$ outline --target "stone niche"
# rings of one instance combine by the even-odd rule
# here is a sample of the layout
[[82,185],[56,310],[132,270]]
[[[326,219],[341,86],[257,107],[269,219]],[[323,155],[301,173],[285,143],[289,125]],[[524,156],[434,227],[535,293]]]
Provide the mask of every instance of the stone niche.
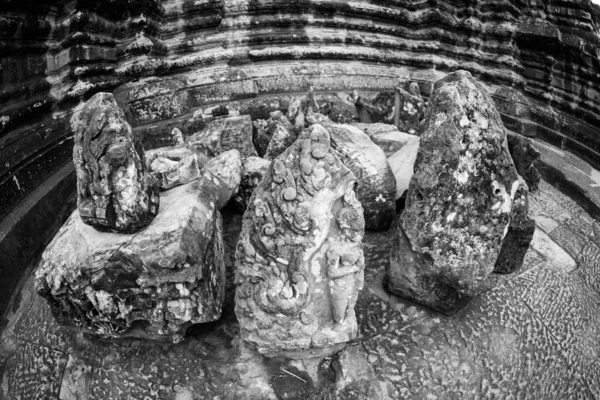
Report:
[[455,312],[486,286],[485,281],[493,271],[505,240],[509,240],[501,257],[510,258],[509,253],[518,253],[519,263],[507,259],[501,261],[497,267],[498,272],[511,272],[519,266],[531,239],[534,227],[527,217],[527,186],[518,174],[508,149],[506,132],[492,100],[486,90],[466,71],[458,71],[437,82],[425,118],[425,130],[421,137],[413,175],[408,189],[406,207],[402,213],[396,235],[396,243],[391,253],[387,284],[389,291],[448,314]]
[[82,222],[77,211],[73,213],[44,253],[35,278],[37,291],[48,300],[55,317],[61,324],[77,326],[85,331],[112,338],[130,336],[146,337],[155,339],[168,338],[178,342],[191,324],[219,320],[223,301],[225,272],[223,255],[221,214],[215,208],[215,202],[207,201],[202,195],[203,189],[216,189],[200,180],[161,193],[161,210],[150,225],[135,234],[122,234],[98,231]]
[[290,147],[272,162],[251,198],[243,219],[242,230],[236,253],[236,314],[239,321],[242,338],[260,352],[270,356],[306,357],[307,355],[328,353],[356,336],[357,326],[354,309],[358,293],[363,287],[364,260],[362,246],[364,223],[362,207],[356,198],[357,179],[332,151],[329,132],[320,125],[313,125]]

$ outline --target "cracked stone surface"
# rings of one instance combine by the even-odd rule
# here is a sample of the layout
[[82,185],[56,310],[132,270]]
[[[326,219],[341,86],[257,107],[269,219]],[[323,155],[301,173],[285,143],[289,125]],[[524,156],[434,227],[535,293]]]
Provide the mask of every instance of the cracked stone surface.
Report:
[[[233,257],[241,225],[241,215],[229,209],[223,210],[225,261],[227,272],[227,289],[222,320],[193,326],[184,340],[177,344],[136,339],[100,340],[56,325],[44,300],[36,295],[31,280],[26,283],[2,333],[0,343],[1,398],[12,399],[270,399],[417,399],[432,398],[459,399],[596,399],[600,397],[600,250],[597,223],[572,200],[542,180],[538,192],[530,194],[530,214],[537,221],[536,232],[522,267],[511,275],[492,275],[497,281],[495,287],[474,298],[464,309],[449,317],[387,293],[383,284],[392,232],[367,232],[364,239],[365,287],[359,296],[356,307],[358,337],[333,357],[293,360],[282,358],[266,359],[243,346],[234,313]],[[581,233],[574,238],[554,233],[567,228]]]
[[[406,206],[401,215],[397,233],[397,240],[390,255],[387,286],[391,292],[451,315],[488,286],[487,278],[494,271],[511,272],[520,265],[534,230],[534,225],[527,217],[527,184],[518,175],[508,150],[506,132],[498,112],[488,92],[467,71],[455,71],[437,82],[429,103],[412,176],[406,197]],[[512,257],[511,262],[505,259],[509,252]]]

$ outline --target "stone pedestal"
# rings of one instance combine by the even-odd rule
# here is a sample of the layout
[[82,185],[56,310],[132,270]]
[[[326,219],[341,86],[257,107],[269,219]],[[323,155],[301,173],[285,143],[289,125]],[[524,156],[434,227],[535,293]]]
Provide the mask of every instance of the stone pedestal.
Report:
[[118,234],[98,231],[83,223],[75,211],[45,251],[36,274],[36,287],[39,293],[48,300],[56,319],[63,324],[78,326],[86,331],[109,337],[138,336],[143,337],[181,339],[190,325],[220,319],[224,293],[225,275],[223,256],[221,217],[215,203],[215,197],[218,187],[213,176],[206,174],[199,180],[161,193],[161,211],[150,225],[135,234]]
[[331,150],[329,133],[321,125],[314,125],[290,147],[273,161],[252,197],[244,218],[236,255],[236,311],[243,339],[263,354],[293,357],[300,351],[326,353],[356,336],[357,328],[354,307],[358,292],[363,286],[364,261],[361,242],[364,231],[362,208],[355,195],[356,178]]

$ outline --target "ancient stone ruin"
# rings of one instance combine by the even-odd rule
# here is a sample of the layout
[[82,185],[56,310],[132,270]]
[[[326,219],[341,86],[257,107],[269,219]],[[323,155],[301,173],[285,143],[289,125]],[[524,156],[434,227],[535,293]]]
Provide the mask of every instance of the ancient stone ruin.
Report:
[[[131,153],[133,140],[131,130],[122,117],[120,121],[110,119],[123,114],[110,94],[99,93],[86,104],[75,128],[87,140],[88,146],[75,145],[74,158],[78,170],[79,209],[73,213],[43,254],[35,282],[38,291],[50,304],[53,314],[59,322],[110,338],[133,336],[181,340],[190,325],[220,319],[224,297],[225,269],[223,256],[222,219],[219,211],[238,190],[241,177],[241,160],[238,150],[227,151],[209,161],[199,173],[195,154],[185,148],[177,147],[154,152],[149,162],[151,171],[162,157],[167,160],[180,158],[180,162],[169,166],[173,172],[157,172],[163,191],[160,196],[161,208],[157,214],[158,198],[153,201],[155,218],[144,227],[139,227],[140,217],[125,225],[132,212],[143,210],[143,200],[132,198],[131,194],[145,195],[137,190],[153,180],[145,170],[143,149],[140,143],[135,152]],[[114,233],[95,230],[86,224],[94,214],[89,211],[93,200],[116,210],[116,218],[92,221],[112,224]],[[89,182],[89,163],[81,162],[104,149],[106,153],[100,153],[100,180]],[[130,180],[119,186],[130,171],[141,171],[141,182]],[[110,189],[106,197],[98,196],[100,185]],[[89,145],[91,139],[93,144],[103,138],[102,147]],[[132,224],[141,231],[130,234]],[[96,194],[92,199],[83,196],[90,192]],[[121,130],[130,136],[116,136]],[[88,121],[92,123],[85,127],[81,121]],[[150,189],[154,195],[158,187],[154,186]],[[93,188],[87,193],[83,188]]]
[[[518,174],[509,153],[505,130],[498,113],[487,91],[466,71],[458,71],[437,82],[429,104],[419,148],[407,196],[406,207],[402,213],[397,231],[396,246],[392,249],[388,274],[388,289],[392,292],[446,313],[454,313],[485,287],[485,280],[493,271],[507,233],[511,231],[510,239],[527,221],[527,189]],[[528,224],[529,230],[523,245],[526,250],[533,234],[532,226]],[[514,265],[509,268],[501,267],[508,272],[514,270]]]
[[355,338],[357,330],[354,308],[358,292],[363,286],[364,260],[361,241],[364,233],[364,222],[361,205],[356,198],[356,177],[340,160],[332,150],[329,131],[320,125],[314,125],[290,147],[273,161],[251,199],[245,214],[236,254],[236,311],[243,339],[265,354],[286,354],[297,357],[303,351],[325,348],[333,348]]
[[0,400],[193,399],[343,400],[360,399],[600,399],[600,4],[600,0],[372,1],[262,0],[3,0],[0,15]]
[[72,122],[75,138],[73,153],[73,160],[77,173],[78,210],[83,222],[98,229],[126,233],[133,233],[149,224],[158,212],[159,203],[158,188],[154,179],[147,172],[143,148],[139,139],[134,136],[131,128],[123,113],[110,93],[98,93],[89,100],[79,115]]

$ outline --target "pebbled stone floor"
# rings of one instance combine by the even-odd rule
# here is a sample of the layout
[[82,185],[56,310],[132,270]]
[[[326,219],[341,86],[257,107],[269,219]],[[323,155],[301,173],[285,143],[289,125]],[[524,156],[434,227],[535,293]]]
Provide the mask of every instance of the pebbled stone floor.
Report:
[[218,322],[192,327],[184,341],[177,344],[129,339],[113,341],[97,339],[57,325],[53,320],[46,304],[34,291],[31,279],[27,281],[0,337],[0,399],[156,399],[165,400],[206,399],[596,399],[600,397],[600,225],[572,200],[542,180],[539,192],[531,194],[530,215],[536,219],[537,229],[522,269],[511,275],[494,275],[490,280],[497,285],[476,298],[454,316],[448,317],[386,293],[382,286],[392,232],[368,233],[365,240],[366,286],[360,295],[356,310],[360,326],[360,337],[339,353],[330,357],[300,360],[266,359],[245,348],[238,336],[238,328],[233,310],[233,254],[242,216],[229,211],[225,213],[226,254],[229,285],[224,318]]

